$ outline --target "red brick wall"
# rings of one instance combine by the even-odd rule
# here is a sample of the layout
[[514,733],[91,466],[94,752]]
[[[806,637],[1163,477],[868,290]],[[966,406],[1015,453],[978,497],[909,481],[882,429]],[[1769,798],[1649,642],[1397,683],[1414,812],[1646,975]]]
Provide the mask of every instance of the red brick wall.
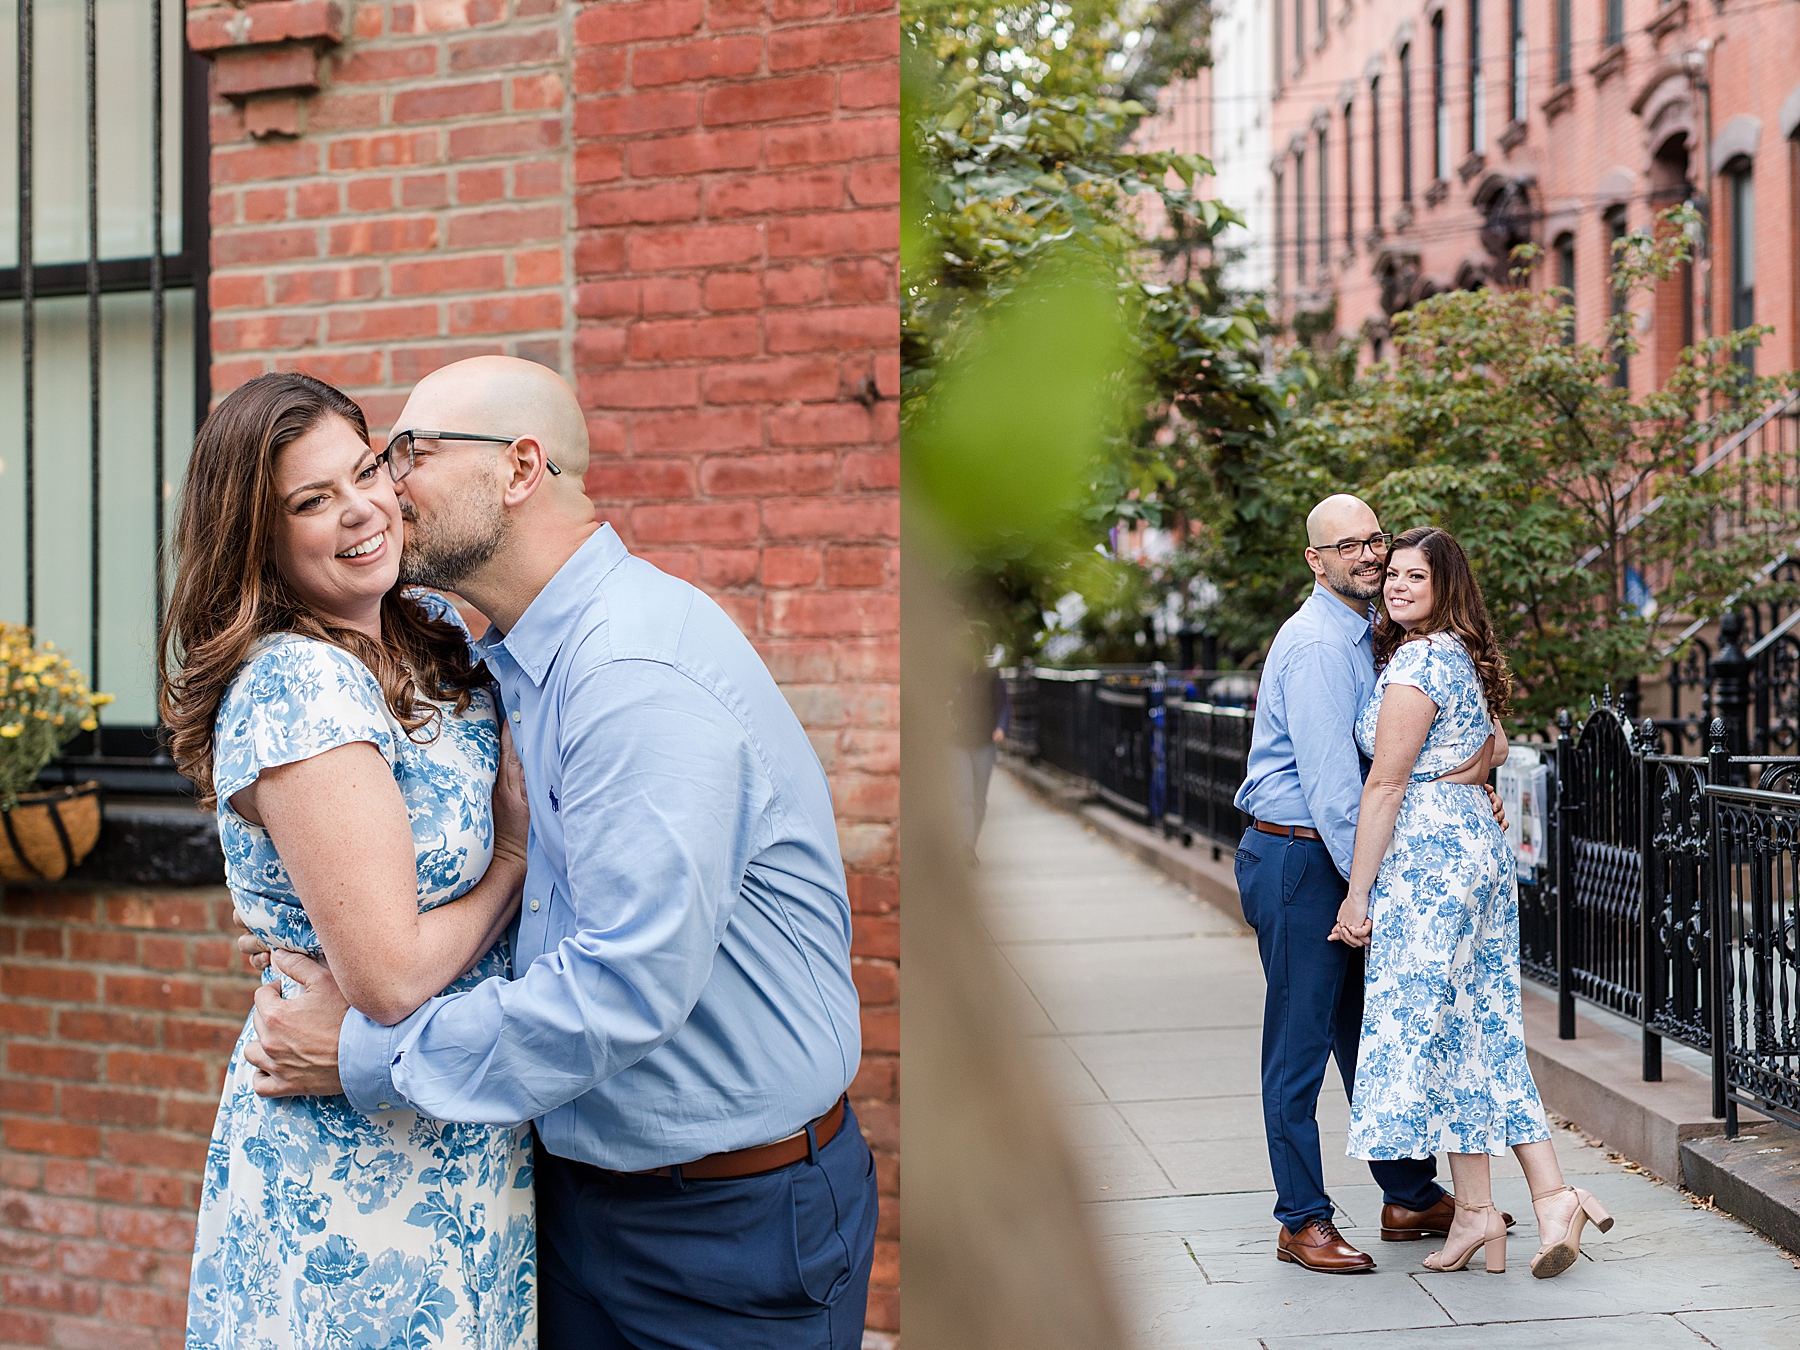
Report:
[[553,0],[427,0],[356,6],[349,38],[317,63],[322,89],[301,103],[301,136],[252,139],[241,102],[216,96],[212,103],[212,342],[215,397],[266,370],[302,369],[356,395],[380,433],[417,379],[452,359],[505,352],[567,370],[569,181],[568,124],[568,14]]
[[[589,494],[634,549],[717,596],[756,643],[808,729],[832,781],[855,914],[854,970],[864,1001],[864,1064],[851,1092],[880,1166],[883,1212],[869,1322],[879,1345],[898,1325],[898,815],[897,12],[891,0],[385,0],[333,10],[304,0],[189,1],[191,40],[219,54],[212,111],[212,377],[216,395],[267,369],[307,369],[354,394],[382,435],[417,378],[458,357],[498,351],[544,361],[577,383],[594,438]],[[198,1173],[226,1058],[251,986],[226,949],[222,891],[92,896],[15,890],[0,896],[0,1019],[9,1047],[0,1075],[0,1345],[179,1345]]]
[[0,1094],[0,1345],[175,1350],[182,1344],[200,1174],[227,1061],[255,988],[230,941],[230,897],[220,888],[188,890],[91,892],[9,889],[0,902],[0,1030],[5,1042]]
[[852,1094],[881,1166],[884,1214],[870,1314],[872,1328],[896,1329],[898,1309],[898,495],[896,244],[898,23],[891,0],[645,0],[585,6],[574,20],[576,373],[595,448],[587,485],[600,511],[639,553],[708,589],[751,635],[807,727],[832,780],[856,923],[855,974],[864,999],[864,1064]]

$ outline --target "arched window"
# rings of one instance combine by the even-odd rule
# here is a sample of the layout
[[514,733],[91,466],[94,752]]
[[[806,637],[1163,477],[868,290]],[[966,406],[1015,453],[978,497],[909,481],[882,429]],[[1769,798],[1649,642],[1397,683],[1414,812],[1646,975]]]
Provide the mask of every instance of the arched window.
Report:
[[1285,202],[1283,174],[1276,170],[1273,174],[1273,193],[1274,215],[1273,229],[1274,257],[1274,278],[1276,295],[1280,295],[1284,289],[1286,233],[1285,228]]
[[[1614,246],[1627,234],[1626,213],[1624,205],[1615,205],[1605,213],[1604,220],[1609,262],[1606,271],[1607,287],[1609,294],[1609,314],[1615,321],[1625,314],[1627,298],[1613,283],[1619,263],[1618,253]],[[1629,388],[1629,360],[1625,352],[1615,346],[1613,354],[1614,373],[1612,382],[1615,387]]]
[[1561,300],[1567,312],[1564,318],[1564,344],[1572,344],[1574,339],[1576,279],[1575,268],[1575,238],[1573,232],[1565,232],[1557,237],[1553,245],[1556,267],[1556,285],[1568,293]]
[[1303,150],[1295,154],[1294,175],[1295,241],[1295,279],[1297,286],[1306,282],[1306,237],[1307,233],[1305,191],[1305,156]]
[[1433,160],[1434,178],[1446,182],[1450,176],[1449,113],[1446,64],[1447,60],[1444,14],[1440,11],[1432,16],[1433,104],[1434,155]]
[[[1727,164],[1725,171],[1728,204],[1729,276],[1728,310],[1730,327],[1737,330],[1755,323],[1755,284],[1756,276],[1754,176],[1750,159],[1741,157]],[[1754,369],[1754,350],[1746,347],[1737,354],[1737,360],[1748,368]]]
[[1558,89],[1572,83],[1572,9],[1571,0],[1555,0],[1555,78]]
[[1322,125],[1316,134],[1316,158],[1318,210],[1319,254],[1319,275],[1321,283],[1326,280],[1329,263],[1329,210],[1328,185],[1327,131]]
[[1413,199],[1413,126],[1411,112],[1412,73],[1411,48],[1409,43],[1400,50],[1400,108],[1399,112],[1401,135],[1401,200],[1404,205],[1411,206]]
[[1525,0],[1510,0],[1510,45],[1511,121],[1520,126],[1528,120],[1528,56],[1525,21]]
[[1371,183],[1371,226],[1374,233],[1379,234],[1382,229],[1382,128],[1380,116],[1381,80],[1378,75],[1370,83],[1370,103]]
[[1482,58],[1481,0],[1468,0],[1468,88],[1469,92],[1468,123],[1469,153],[1473,155],[1480,154],[1485,143],[1485,118]]

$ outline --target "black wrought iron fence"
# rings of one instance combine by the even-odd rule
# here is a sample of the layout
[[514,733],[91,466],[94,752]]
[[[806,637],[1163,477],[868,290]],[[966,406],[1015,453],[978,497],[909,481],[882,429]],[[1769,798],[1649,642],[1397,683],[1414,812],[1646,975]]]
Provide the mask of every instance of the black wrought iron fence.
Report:
[[1095,733],[1092,776],[1102,800],[1141,821],[1152,821],[1151,796],[1152,779],[1159,766],[1153,763],[1154,738],[1151,717],[1151,695],[1155,693],[1157,710],[1161,710],[1162,690],[1141,679],[1110,677],[1093,692],[1093,712]]
[[1004,672],[1012,708],[1007,747],[1093,783],[1096,795],[1125,814],[1190,843],[1196,834],[1218,843],[1235,843],[1247,822],[1231,803],[1245,775],[1254,712],[1246,704],[1254,699],[1256,675],[1248,672],[1167,671],[1159,666],[1060,670],[1026,667]]
[[1728,1133],[1735,1133],[1737,1105],[1741,1103],[1800,1123],[1800,797],[1784,792],[1714,785],[1707,789],[1713,813],[1715,926],[1721,940],[1717,976],[1723,988],[1716,1026],[1715,1081],[1724,1088]]
[[1175,700],[1167,706],[1170,800],[1164,822],[1184,831],[1202,834],[1216,842],[1235,843],[1249,823],[1249,818],[1236,808],[1234,799],[1245,778],[1254,718],[1252,709],[1219,705],[1203,701]]
[[1608,701],[1576,729],[1566,713],[1561,717],[1556,758],[1560,798],[1557,862],[1558,958],[1555,971],[1526,970],[1559,990],[1561,1036],[1575,1036],[1574,999],[1586,999],[1640,1024],[1645,1081],[1660,1080],[1665,1037],[1712,1056],[1714,1110],[1735,1134],[1738,1102],[1800,1122],[1800,900],[1800,757],[1731,754],[1732,743],[1748,739],[1744,730],[1715,718],[1707,757],[1662,754],[1668,728],[1648,720],[1632,725]]
[[[1521,798],[1519,891],[1521,970],[1559,992],[1559,1034],[1574,1037],[1577,998],[1637,1023],[1642,1032],[1642,1077],[1659,1081],[1666,1038],[1712,1057],[1715,1111],[1735,1134],[1738,1103],[1800,1121],[1800,756],[1730,753],[1749,735],[1715,718],[1706,757],[1664,753],[1685,743],[1664,722],[1634,721],[1607,695],[1579,725],[1565,712],[1554,745],[1533,747],[1546,767]],[[1219,845],[1234,842],[1247,823],[1232,803],[1245,774],[1253,721],[1252,710],[1191,696],[1222,685],[1218,678],[1170,677],[1153,670],[1019,671],[1008,677],[1014,703],[1012,743],[1065,770],[1091,781],[1103,802],[1188,841],[1198,834]],[[1719,701],[1748,713],[1747,702]]]

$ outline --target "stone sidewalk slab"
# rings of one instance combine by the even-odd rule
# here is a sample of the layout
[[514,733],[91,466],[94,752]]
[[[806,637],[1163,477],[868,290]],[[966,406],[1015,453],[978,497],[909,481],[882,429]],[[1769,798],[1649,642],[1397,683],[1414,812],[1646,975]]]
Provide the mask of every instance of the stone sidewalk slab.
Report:
[[1518,1217],[1505,1275],[1486,1275],[1479,1256],[1465,1273],[1428,1274],[1418,1264],[1434,1244],[1379,1242],[1380,1194],[1362,1163],[1343,1154],[1348,1106],[1333,1069],[1318,1107],[1326,1177],[1346,1236],[1378,1259],[1375,1273],[1354,1277],[1320,1276],[1275,1260],[1274,1197],[1262,1129],[1259,1076],[1262,975],[1252,936],[1080,819],[1044,805],[1002,772],[994,777],[981,872],[986,922],[1025,1008],[1026,1053],[1040,1064],[1061,1107],[1088,1198],[1087,1212],[1129,1324],[1141,1347],[1451,1350],[1613,1346],[1623,1350],[1793,1350],[1800,1345],[1800,1270],[1747,1226],[1618,1161],[1574,1131],[1557,1130],[1553,1140],[1567,1176],[1597,1193],[1619,1222],[1610,1236],[1589,1230],[1579,1265],[1553,1281],[1533,1281],[1527,1267],[1536,1239],[1525,1182],[1512,1157],[1494,1160],[1495,1199]]

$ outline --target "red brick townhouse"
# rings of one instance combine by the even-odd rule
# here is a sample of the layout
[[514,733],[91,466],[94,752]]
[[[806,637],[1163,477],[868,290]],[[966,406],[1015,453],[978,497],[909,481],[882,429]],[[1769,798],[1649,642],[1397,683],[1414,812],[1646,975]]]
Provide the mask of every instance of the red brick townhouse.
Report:
[[155,563],[193,429],[208,401],[264,370],[306,369],[352,392],[382,435],[416,378],[464,355],[510,352],[557,368],[579,387],[595,450],[586,488],[633,549],[717,596],[755,641],[808,728],[833,782],[854,910],[866,1056],[852,1092],[881,1167],[884,1210],[868,1344],[889,1345],[898,1317],[898,856],[897,17],[892,0],[192,0],[90,6],[40,1],[25,10],[0,106],[0,391],[0,619],[34,624],[119,696],[99,734],[81,739],[51,777],[101,778],[110,793],[102,846],[71,880],[0,890],[0,1346],[173,1347],[181,1344],[198,1177],[225,1061],[253,986],[236,961],[214,840],[156,749],[150,639],[161,599]]

